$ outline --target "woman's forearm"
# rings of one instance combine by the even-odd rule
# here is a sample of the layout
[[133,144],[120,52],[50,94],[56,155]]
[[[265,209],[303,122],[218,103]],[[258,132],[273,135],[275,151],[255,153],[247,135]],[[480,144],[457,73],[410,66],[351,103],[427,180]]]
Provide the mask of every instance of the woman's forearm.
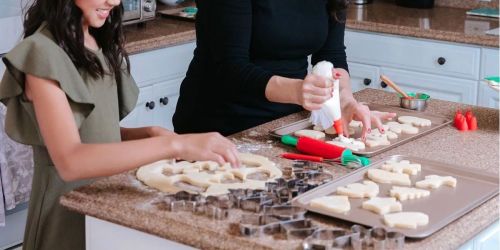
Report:
[[300,105],[302,104],[301,97],[302,80],[283,77],[274,75],[269,81],[266,87],[265,94],[267,99],[272,102],[296,104]]

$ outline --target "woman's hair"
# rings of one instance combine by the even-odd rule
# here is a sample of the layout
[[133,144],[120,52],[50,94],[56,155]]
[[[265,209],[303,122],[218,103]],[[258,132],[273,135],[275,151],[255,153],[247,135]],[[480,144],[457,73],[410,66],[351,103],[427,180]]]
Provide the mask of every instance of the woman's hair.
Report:
[[74,0],[35,0],[26,13],[24,23],[24,36],[25,38],[33,34],[41,26],[43,22],[47,22],[47,27],[53,36],[56,42],[68,55],[77,68],[84,71],[94,78],[102,77],[108,73],[113,74],[117,82],[121,82],[121,72],[124,59],[127,66],[127,72],[130,72],[128,55],[124,49],[124,36],[122,28],[122,24],[123,8],[122,4],[112,9],[110,15],[102,27],[98,28],[89,27],[89,32],[93,36],[100,47],[105,57],[110,72],[106,72],[96,55],[89,50],[84,45],[84,36],[82,26],[83,19],[82,12],[78,6],[76,6]]
[[346,16],[345,15],[345,10],[346,10],[349,3],[349,0],[328,0],[328,7],[333,16],[336,20],[341,22],[345,21]]

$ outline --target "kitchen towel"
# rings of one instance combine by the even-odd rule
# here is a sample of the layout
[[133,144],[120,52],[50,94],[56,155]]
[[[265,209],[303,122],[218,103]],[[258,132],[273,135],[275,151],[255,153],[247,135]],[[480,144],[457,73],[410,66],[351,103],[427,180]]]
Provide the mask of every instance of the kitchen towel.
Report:
[[4,123],[5,121],[6,107],[0,103],[0,226],[5,226],[5,212],[14,208],[19,204],[27,202],[30,195],[34,168],[32,148],[29,146],[23,145],[13,141],[5,134]]

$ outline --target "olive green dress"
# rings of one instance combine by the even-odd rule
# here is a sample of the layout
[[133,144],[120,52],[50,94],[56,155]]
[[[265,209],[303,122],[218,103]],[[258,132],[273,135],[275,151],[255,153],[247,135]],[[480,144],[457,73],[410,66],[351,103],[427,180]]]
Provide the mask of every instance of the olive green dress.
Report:
[[[23,94],[25,74],[30,74],[42,78],[56,80],[66,94],[74,116],[83,143],[106,143],[121,141],[119,121],[127,115],[135,106],[138,93],[138,89],[130,75],[122,72],[122,83],[117,83],[112,75],[108,74],[96,80],[76,68],[68,56],[55,42],[49,30],[44,23],[37,32],[25,39],[9,53],[3,59],[7,69],[0,84],[0,101],[6,105],[7,111],[5,125],[6,133],[15,141],[33,146],[35,167],[28,216],[24,238],[23,249],[49,250],[68,249],[85,249],[85,227],[83,215],[70,211],[59,204],[59,197],[67,192],[90,182],[91,180],[68,182],[63,181],[58,174],[53,164],[40,134],[32,104],[25,99]],[[107,69],[104,56],[101,51],[95,52],[106,71]]]

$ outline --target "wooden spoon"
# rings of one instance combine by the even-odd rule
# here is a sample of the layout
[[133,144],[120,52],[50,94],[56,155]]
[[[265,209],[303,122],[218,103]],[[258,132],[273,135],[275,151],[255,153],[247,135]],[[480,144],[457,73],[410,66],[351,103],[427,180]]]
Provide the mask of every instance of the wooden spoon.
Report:
[[413,99],[413,97],[408,96],[408,94],[402,90],[402,89],[386,76],[382,75],[381,74],[380,79],[392,88],[397,92],[402,95],[405,99]]

